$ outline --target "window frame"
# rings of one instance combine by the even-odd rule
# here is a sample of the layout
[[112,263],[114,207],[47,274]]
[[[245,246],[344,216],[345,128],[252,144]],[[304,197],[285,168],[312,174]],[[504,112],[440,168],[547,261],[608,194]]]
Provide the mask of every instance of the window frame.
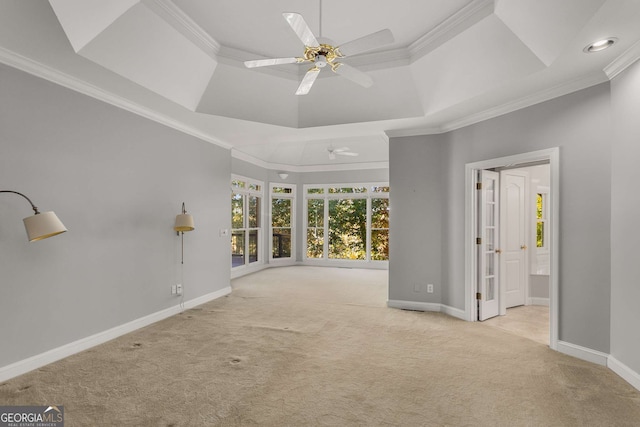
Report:
[[[242,196],[243,204],[243,227],[239,228],[233,228],[233,217],[231,223],[231,238],[233,239],[234,232],[240,231],[244,232],[244,263],[239,265],[234,266],[232,257],[231,269],[236,270],[252,266],[264,264],[263,245],[262,241],[263,237],[264,219],[264,182],[240,175],[232,174],[230,182],[231,196],[238,194]],[[257,227],[251,227],[249,222],[250,218],[249,212],[250,208],[249,198],[256,197],[259,199],[258,213],[256,211]],[[257,236],[256,249],[256,261],[251,262],[250,249],[251,244],[250,235],[254,230]],[[243,183],[243,185],[234,185],[235,182]],[[233,209],[231,213],[233,216]]]
[[[369,182],[361,183],[356,183],[320,184],[303,184],[303,203],[302,242],[303,246],[302,255],[303,262],[311,264],[325,263],[332,264],[348,263],[349,265],[358,264],[366,264],[372,266],[388,267],[388,260],[371,260],[372,224],[372,199],[389,199],[389,182]],[[342,199],[366,199],[367,203],[366,222],[366,240],[365,244],[366,252],[365,259],[355,260],[336,258],[330,258],[329,249],[330,236],[329,231],[330,222],[329,213],[329,201]],[[307,239],[309,227],[308,220],[309,216],[308,207],[308,200],[324,200],[323,211],[323,256],[319,258],[311,258],[307,257],[308,244]],[[329,192],[331,188],[354,189],[366,188],[366,191],[340,192]],[[375,192],[371,190],[378,187],[386,188],[386,191]],[[321,190],[321,192],[309,193],[309,190]]]
[[[269,246],[268,251],[270,264],[289,263],[296,260],[296,212],[297,188],[296,184],[288,184],[271,182],[269,185],[269,212],[268,216],[269,220]],[[273,198],[278,199],[291,199],[291,205],[290,234],[291,236],[291,255],[288,257],[273,258]],[[274,192],[274,188],[284,188],[291,189],[291,193],[278,193]],[[285,227],[276,227],[280,229]]]

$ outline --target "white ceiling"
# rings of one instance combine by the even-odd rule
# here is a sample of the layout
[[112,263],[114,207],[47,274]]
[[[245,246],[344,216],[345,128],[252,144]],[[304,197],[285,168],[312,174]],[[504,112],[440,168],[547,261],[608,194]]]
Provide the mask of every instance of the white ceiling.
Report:
[[[632,0],[321,0],[173,0],[59,0],[41,1],[3,0],[0,4],[0,61],[88,94],[231,149],[235,156],[274,168],[290,170],[381,166],[388,160],[388,137],[444,132],[609,80],[640,56],[640,1]],[[249,59],[302,56],[304,47],[284,19],[281,12],[300,12],[315,35],[329,38],[338,45],[388,27],[394,33],[395,43],[342,61],[371,75],[375,84],[367,90],[325,69],[307,96],[295,96],[295,90],[309,66],[294,64],[247,70],[242,62]],[[585,55],[583,48],[589,43],[610,35],[620,39],[610,50]],[[330,161],[328,147],[347,147],[361,155],[354,157],[339,156]]]

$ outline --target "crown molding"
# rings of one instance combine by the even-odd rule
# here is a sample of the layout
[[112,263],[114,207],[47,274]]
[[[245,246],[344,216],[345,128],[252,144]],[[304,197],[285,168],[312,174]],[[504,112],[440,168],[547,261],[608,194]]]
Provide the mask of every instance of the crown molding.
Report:
[[614,78],[639,59],[640,59],[640,41],[637,41],[628,49],[622,54],[616,58],[609,64],[603,70],[609,79],[610,81]]
[[572,93],[607,81],[606,75],[600,71],[577,79],[568,81],[552,87],[501,105],[443,124],[442,128],[440,133],[448,132],[487,120],[506,114],[537,104]]
[[429,127],[425,128],[418,128],[402,129],[388,130],[384,133],[390,138],[408,137],[415,136],[426,135],[439,134],[445,132],[439,127]]
[[101,101],[164,125],[207,142],[211,143],[226,149],[231,149],[232,145],[217,139],[197,129],[166,115],[107,91],[92,84],[67,74],[2,47],[0,47],[0,62],[4,64],[51,82]]
[[380,162],[352,163],[329,164],[309,165],[290,165],[275,163],[270,163],[240,151],[236,148],[232,148],[231,153],[232,157],[239,160],[247,162],[265,169],[283,172],[305,173],[312,172],[322,172],[345,171],[361,170],[380,169],[388,169],[389,165],[388,161]]
[[155,12],[159,16],[201,49],[215,59],[222,46],[214,39],[194,21],[170,0],[143,0],[144,4]]
[[424,56],[478,22],[494,13],[495,5],[493,0],[476,0],[464,7],[408,46],[408,49],[413,62],[414,61]]

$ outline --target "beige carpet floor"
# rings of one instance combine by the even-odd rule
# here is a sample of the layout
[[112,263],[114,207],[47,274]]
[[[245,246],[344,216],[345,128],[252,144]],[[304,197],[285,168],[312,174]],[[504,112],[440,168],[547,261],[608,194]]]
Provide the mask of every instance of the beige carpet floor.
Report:
[[387,273],[380,271],[303,267],[273,268],[232,281],[234,293],[81,353],[0,384],[0,405],[64,404],[67,426],[622,426],[640,425],[640,393],[606,368],[554,352],[541,343],[495,327],[466,322],[440,314],[387,309]]
[[520,306],[508,309],[506,316],[498,316],[487,320],[482,323],[485,325],[495,327],[511,332],[522,337],[528,338],[545,345],[549,346],[549,307],[543,306],[530,305],[528,306]]

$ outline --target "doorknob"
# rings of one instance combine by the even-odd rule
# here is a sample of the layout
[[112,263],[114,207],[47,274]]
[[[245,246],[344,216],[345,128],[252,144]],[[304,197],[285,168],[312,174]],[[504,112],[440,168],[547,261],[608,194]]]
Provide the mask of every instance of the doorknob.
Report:
[[527,246],[525,245],[521,245],[521,249],[524,250],[528,249],[527,248]]
[[495,253],[500,254],[501,254],[502,250],[501,252],[501,249],[497,249],[496,248]]

